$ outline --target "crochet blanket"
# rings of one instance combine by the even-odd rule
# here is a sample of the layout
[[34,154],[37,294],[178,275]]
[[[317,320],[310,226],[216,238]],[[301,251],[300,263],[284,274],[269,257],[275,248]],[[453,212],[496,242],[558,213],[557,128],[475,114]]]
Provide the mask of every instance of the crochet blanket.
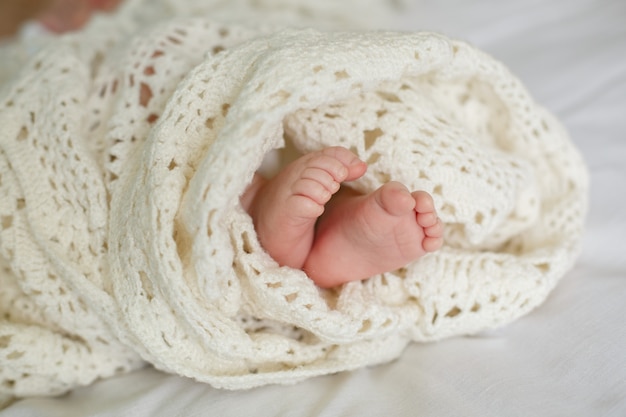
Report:
[[[239,389],[274,383],[291,383],[310,377],[381,363],[397,357],[408,343],[475,333],[511,322],[539,305],[572,265],[580,249],[588,187],[585,165],[558,120],[531,99],[523,85],[501,63],[466,43],[435,34],[283,28],[278,24],[239,23],[211,12],[210,2],[130,2],[114,17],[96,19],[84,32],[40,43],[36,52],[17,47],[2,52],[25,60],[18,71],[5,75],[0,107],[0,394],[18,396],[57,394],[149,363],[162,370],[186,376],[223,388]],[[240,208],[239,197],[269,154],[278,166],[294,155],[333,145],[347,146],[370,165],[367,173],[352,186],[366,192],[392,179],[431,193],[446,228],[444,248],[400,269],[329,290],[318,289],[302,271],[278,266],[259,244],[250,217]],[[183,17],[163,20],[173,13]]]

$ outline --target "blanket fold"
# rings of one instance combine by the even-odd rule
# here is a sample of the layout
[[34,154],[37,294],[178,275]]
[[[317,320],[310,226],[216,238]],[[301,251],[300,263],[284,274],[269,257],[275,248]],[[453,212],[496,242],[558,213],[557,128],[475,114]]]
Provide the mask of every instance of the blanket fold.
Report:
[[[79,37],[67,37],[38,53],[4,90],[0,107],[0,393],[20,396],[53,394],[149,363],[158,368],[225,388],[240,389],[271,383],[291,383],[309,377],[385,362],[397,357],[408,343],[474,333],[511,322],[540,304],[574,262],[580,248],[588,189],[586,167],[558,120],[534,102],[522,85],[502,64],[468,44],[431,33],[355,32],[257,28],[198,17],[161,23],[135,34],[128,42],[104,43],[91,51]],[[446,228],[444,248],[398,270],[330,290],[319,290],[302,271],[278,266],[260,246],[251,221],[238,200],[267,155],[275,152],[283,163],[290,153],[303,153],[335,145],[346,146],[370,165],[367,174],[352,185],[360,191],[373,190],[391,179],[431,193]]]

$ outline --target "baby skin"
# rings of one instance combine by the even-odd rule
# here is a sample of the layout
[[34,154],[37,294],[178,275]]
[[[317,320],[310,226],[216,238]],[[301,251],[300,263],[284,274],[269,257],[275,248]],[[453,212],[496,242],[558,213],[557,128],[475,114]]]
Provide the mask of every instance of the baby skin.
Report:
[[443,243],[443,226],[436,213],[432,197],[424,191],[411,192],[399,182],[389,182],[369,194],[361,194],[340,184],[358,179],[365,173],[368,166],[349,150],[342,147],[330,147],[303,156],[288,165],[269,181],[257,174],[241,199],[241,203],[252,218],[261,246],[281,265],[301,269],[319,286],[326,288],[400,268],[429,252],[437,251]]

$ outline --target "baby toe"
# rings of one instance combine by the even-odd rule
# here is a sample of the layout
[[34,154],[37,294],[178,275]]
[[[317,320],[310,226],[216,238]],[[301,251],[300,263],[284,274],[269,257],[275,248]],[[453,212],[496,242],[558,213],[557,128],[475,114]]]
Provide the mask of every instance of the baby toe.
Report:
[[438,250],[442,247],[443,243],[443,238],[439,237],[425,237],[423,240],[422,245],[423,249],[427,252],[434,252]]
[[346,148],[338,146],[323,149],[321,153],[326,156],[335,160],[347,169],[347,173],[341,181],[352,181],[362,176],[365,172],[367,168],[367,164],[359,159],[354,153]]
[[294,183],[291,192],[292,190],[293,195],[306,197],[312,200],[317,204],[322,205],[326,204],[333,194],[323,185],[317,181],[310,179],[301,179]]
[[320,152],[313,155],[309,158],[304,169],[315,169],[324,171],[333,178],[334,181],[341,182],[348,176],[349,172],[348,168],[339,160]]
[[412,193],[412,195],[415,200],[415,210],[419,213],[429,213],[435,211],[434,203],[431,195],[424,191],[417,191]]
[[315,181],[331,193],[334,193],[339,190],[340,184],[335,178],[332,174],[325,170],[317,167],[308,167],[304,169],[301,175],[301,180],[310,180]]
[[438,219],[436,219],[433,225],[424,228],[424,233],[427,237],[438,238],[442,236],[443,234],[443,227],[442,222]]
[[426,228],[432,227],[436,225],[438,221],[438,218],[435,212],[419,212],[418,210],[417,217],[417,222],[421,227]]

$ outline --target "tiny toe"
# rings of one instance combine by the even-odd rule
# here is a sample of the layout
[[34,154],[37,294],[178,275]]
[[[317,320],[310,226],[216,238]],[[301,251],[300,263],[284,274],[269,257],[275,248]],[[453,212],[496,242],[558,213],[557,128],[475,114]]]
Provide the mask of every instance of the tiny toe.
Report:
[[304,218],[315,219],[319,217],[324,211],[324,204],[319,204],[312,199],[308,197],[300,195],[292,195],[289,199],[287,204],[295,208],[290,212],[290,216],[297,218]]
[[425,237],[423,240],[422,245],[423,249],[427,252],[432,252],[436,251],[440,249],[443,243],[443,238],[439,237]]
[[362,176],[367,169],[367,164],[359,159],[353,152],[344,147],[338,146],[323,149],[321,153],[336,160],[344,166],[347,170],[347,174],[339,181],[352,181]]
[[301,179],[293,184],[292,191],[293,195],[302,196],[309,198],[318,204],[322,205],[326,204],[333,194],[328,190],[323,185],[318,182],[314,180],[308,179]]
[[437,215],[433,212],[418,212],[416,218],[417,218],[417,222],[420,226],[424,228],[428,228],[436,225],[438,221],[438,219]]
[[337,192],[340,187],[340,183],[336,181],[332,174],[325,170],[321,168],[315,167],[308,167],[304,169],[301,175],[301,179],[305,179],[315,181],[332,193]]
[[424,228],[424,232],[427,237],[429,237],[438,238],[442,236],[443,232],[443,226],[440,220],[438,219],[437,218],[434,225],[427,227]]
[[322,154],[330,157],[339,161],[344,165],[348,166],[356,164],[362,161],[352,152],[345,147],[337,146],[325,148],[321,151]]
[[307,169],[318,169],[327,172],[335,181],[340,182],[344,181],[349,174],[349,168],[339,160],[321,152],[311,156],[307,164]]
[[424,191],[417,191],[412,193],[412,195],[415,200],[415,208],[418,213],[426,213],[435,211],[434,204],[432,197],[430,194]]

